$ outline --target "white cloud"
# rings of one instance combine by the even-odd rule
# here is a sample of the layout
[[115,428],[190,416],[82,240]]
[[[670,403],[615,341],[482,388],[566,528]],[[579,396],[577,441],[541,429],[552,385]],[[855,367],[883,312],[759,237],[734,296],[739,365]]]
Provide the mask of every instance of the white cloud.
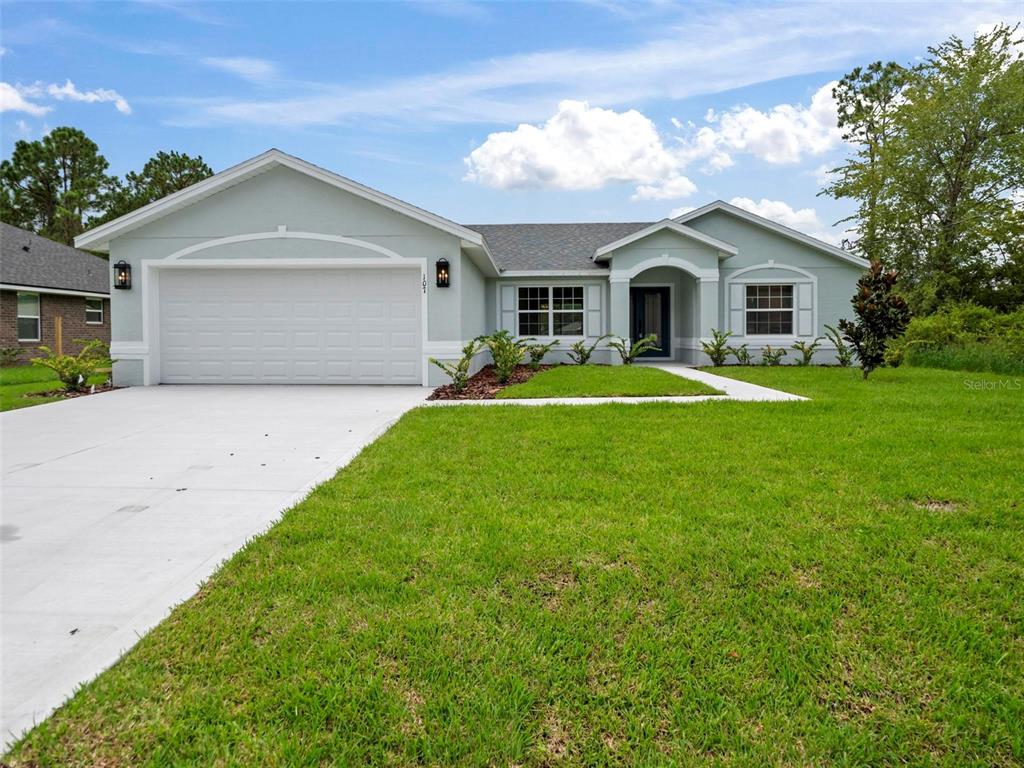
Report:
[[5,82],[0,82],[0,112],[24,112],[30,115],[38,117],[43,115],[50,111],[52,107],[42,105],[29,101],[23,93],[17,87]]
[[817,184],[824,186],[833,182],[837,176],[833,171],[836,163],[822,163],[812,170],[812,174]]
[[674,219],[697,208],[694,206],[681,206],[671,210],[666,218],[670,218]]
[[88,103],[101,103],[112,102],[119,113],[126,114],[131,114],[132,109],[126,100],[116,91],[109,89],[97,89],[89,91],[80,91],[69,78],[63,85],[50,84],[45,86],[39,83],[27,88],[22,91],[40,95],[44,93],[55,100],[67,100]]
[[243,79],[258,82],[275,79],[278,74],[276,65],[268,60],[251,57],[206,57],[201,60],[203,64],[209,67],[235,75]]
[[609,183],[630,182],[639,185],[634,199],[666,199],[691,194],[696,188],[689,180],[679,174],[680,160],[664,146],[653,122],[636,110],[620,112],[590,106],[585,102],[566,100],[560,103],[556,113],[541,125],[521,124],[515,130],[493,133],[464,160],[468,168],[466,180],[501,189],[543,187],[575,190],[599,188]]
[[840,245],[843,235],[823,223],[813,208],[794,209],[785,202],[763,198],[758,202],[746,197],[733,197],[729,202],[733,205],[831,244]]
[[696,185],[686,177],[681,175],[672,177],[663,182],[647,185],[639,185],[632,197],[633,200],[659,200],[678,199],[690,196],[697,191]]
[[[613,107],[720,92],[770,80],[828,70],[841,70],[867,59],[890,56],[943,39],[952,31],[968,32],[984,20],[1020,16],[1012,1],[970,4],[939,4],[922,15],[919,3],[856,4],[773,4],[761,8],[745,6],[690,5],[653,25],[654,37],[627,47],[574,48],[528,52],[467,62],[456,68],[375,81],[287,83],[287,90],[270,98],[252,99],[233,97],[178,101],[188,112],[177,119],[177,124],[248,123],[293,127],[338,124],[354,118],[378,117],[391,122],[513,124],[544,121],[558,101],[567,98]],[[765,148],[758,129],[739,118],[736,130],[746,144],[775,157],[785,157],[792,147]]]
[[800,104],[778,104],[766,112],[747,106],[739,107],[720,113],[709,110],[704,119],[711,125],[702,127],[693,136],[681,138],[682,150],[691,161],[702,160],[705,172],[717,171],[734,164],[733,153],[746,153],[772,164],[788,164],[800,162],[806,155],[818,156],[842,143],[842,133],[838,126],[836,104],[831,92],[837,82],[833,81],[824,85],[815,92],[808,106]]

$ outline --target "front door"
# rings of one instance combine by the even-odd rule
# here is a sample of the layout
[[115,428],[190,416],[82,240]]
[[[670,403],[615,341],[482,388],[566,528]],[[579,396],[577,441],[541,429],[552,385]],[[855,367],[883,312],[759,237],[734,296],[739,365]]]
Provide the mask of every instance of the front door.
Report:
[[667,287],[631,287],[630,292],[631,334],[632,342],[654,333],[657,338],[656,344],[659,349],[643,353],[642,357],[671,357],[670,302],[670,291]]

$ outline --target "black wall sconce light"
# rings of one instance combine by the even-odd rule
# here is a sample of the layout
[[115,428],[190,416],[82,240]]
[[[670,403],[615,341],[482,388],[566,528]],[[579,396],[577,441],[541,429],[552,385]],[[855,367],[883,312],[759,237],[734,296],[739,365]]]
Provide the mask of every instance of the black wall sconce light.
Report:
[[131,289],[131,265],[124,260],[120,260],[113,266],[114,274],[114,289]]
[[436,261],[436,286],[440,288],[445,288],[449,287],[450,283],[449,260],[442,258]]

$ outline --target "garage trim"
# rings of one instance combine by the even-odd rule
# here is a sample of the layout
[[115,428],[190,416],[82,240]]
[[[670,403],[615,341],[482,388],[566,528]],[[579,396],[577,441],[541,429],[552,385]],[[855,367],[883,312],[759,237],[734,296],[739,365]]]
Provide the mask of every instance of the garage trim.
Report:
[[288,231],[285,225],[279,225],[276,231],[243,234],[223,237],[186,247],[168,256],[164,261],[175,261],[205,250],[235,243],[275,239],[291,239],[310,240],[349,245],[378,253],[387,258],[399,260],[405,258],[396,252],[374,243],[345,236],[311,232],[297,231]]
[[401,257],[396,254],[396,258],[375,258],[361,259],[339,258],[299,259],[278,258],[264,259],[225,258],[218,259],[143,260],[140,284],[142,302],[142,342],[112,343],[112,354],[120,359],[141,360],[143,369],[143,384],[154,385],[160,383],[159,273],[165,269],[193,269],[239,267],[270,269],[354,269],[358,268],[399,269],[418,269],[420,274],[421,295],[420,310],[421,340],[421,383],[427,387],[429,364],[427,350],[428,317],[427,296],[427,259]]

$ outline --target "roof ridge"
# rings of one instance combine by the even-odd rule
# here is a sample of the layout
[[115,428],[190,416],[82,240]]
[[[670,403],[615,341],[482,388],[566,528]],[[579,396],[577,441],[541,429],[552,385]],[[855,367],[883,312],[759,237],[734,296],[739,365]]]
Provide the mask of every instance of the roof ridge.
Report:
[[464,224],[462,225],[468,227],[479,226],[578,226],[601,225],[622,225],[647,224],[656,223],[657,220],[637,220],[633,221],[599,221],[577,222],[525,222]]

